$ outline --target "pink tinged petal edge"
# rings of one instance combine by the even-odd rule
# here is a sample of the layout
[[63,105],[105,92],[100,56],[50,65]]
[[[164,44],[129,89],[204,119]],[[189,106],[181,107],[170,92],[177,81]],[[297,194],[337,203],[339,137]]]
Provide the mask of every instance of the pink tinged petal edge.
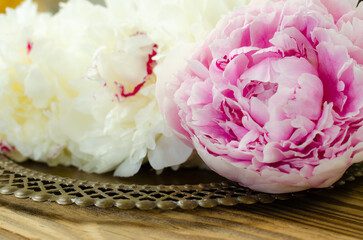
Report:
[[281,162],[281,161],[286,159],[286,157],[282,151],[276,147],[274,143],[273,142],[269,142],[271,143],[266,144],[263,150],[263,158],[262,162],[265,163],[276,163]]
[[[336,30],[332,29],[316,28],[312,33],[312,38],[315,42],[320,43],[328,42],[332,43],[337,46],[345,47],[347,50],[350,57],[355,60],[359,64],[363,64],[363,38],[361,37],[363,34],[363,20],[358,20],[353,23],[359,22],[359,26],[353,26],[350,22],[342,24],[342,28],[339,33]],[[362,13],[363,15],[363,10]]]
[[271,121],[266,123],[265,128],[267,131],[267,137],[268,139],[273,141],[288,140],[293,132],[293,128],[291,125],[291,119],[284,119],[286,120],[278,121]]
[[342,155],[333,159],[322,159],[319,164],[319,165],[314,168],[313,176],[307,180],[311,186],[315,188],[325,188],[330,186],[342,177],[345,171],[350,167],[352,163],[352,159],[351,155],[352,155],[354,149],[350,148]]
[[250,131],[246,134],[244,135],[239,144],[238,149],[241,150],[246,150],[249,143],[256,141],[260,135],[257,131],[252,131],[254,130]]
[[193,139],[196,149],[198,153],[210,168],[219,174],[233,181],[239,182],[242,185],[258,191],[269,193],[285,193],[302,191],[311,188],[326,188],[341,178],[344,173],[351,164],[351,155],[353,151],[352,147],[341,156],[333,159],[322,159],[319,165],[312,169],[311,166],[305,167],[299,174],[295,173],[284,173],[272,168],[266,168],[259,173],[255,171],[248,170],[242,163],[242,165],[237,162],[230,162],[227,158],[220,156],[214,156],[208,153],[206,149],[197,142],[197,140]]
[[274,63],[279,59],[277,58],[268,58],[264,60],[246,70],[241,76],[241,80],[243,81],[252,80],[257,80],[261,82],[272,82],[271,79],[275,76],[274,73],[277,72],[273,70]]
[[[299,30],[294,27],[284,28],[281,32],[276,33],[273,39],[269,41],[275,45],[275,46],[279,47],[287,53],[290,51],[295,51],[295,56],[299,57],[305,57],[312,65],[316,67],[318,65],[318,61],[317,56],[315,50],[309,40]],[[287,43],[289,45],[283,45]]]
[[[354,156],[352,162],[353,163],[358,163],[363,162],[363,139],[361,142],[357,144],[354,148]],[[356,133],[360,133],[360,136],[363,136],[363,127],[361,127],[359,131]]]
[[[185,143],[189,143],[189,135],[185,129],[181,125],[181,120],[179,116],[179,106],[173,101],[175,93],[180,86],[181,83],[177,76],[174,75],[180,67],[186,64],[184,60],[186,56],[188,56],[195,46],[188,44],[190,45],[181,46],[170,53],[164,61],[164,66],[160,70],[159,68],[155,69],[158,77],[156,84],[156,96],[158,100],[159,108],[160,108],[165,120],[168,124],[180,138],[182,138]],[[191,146],[191,143],[188,144]]]
[[296,143],[300,142],[302,139],[306,137],[309,133],[313,131],[316,125],[316,124],[309,119],[303,116],[297,116],[296,118],[291,121],[291,126],[295,128],[297,128],[291,136],[290,139],[291,142]]
[[335,106],[340,110],[338,111],[343,111],[345,102],[346,102],[347,98],[343,92],[339,90],[340,83],[339,85],[340,78],[339,80],[338,74],[347,61],[351,61],[344,47],[336,47],[331,43],[325,42],[321,43],[317,46],[317,50],[319,58],[319,75],[322,81],[324,86],[324,96],[325,100],[329,102],[333,102]]
[[329,13],[333,15],[335,22],[336,22],[344,15],[351,11],[357,6],[358,0],[343,0],[345,1],[339,0],[320,0],[325,6],[328,9]]
[[208,81],[204,81],[206,82],[198,82],[196,83],[192,86],[191,95],[187,102],[188,105],[191,106],[195,105],[200,106],[211,103],[213,101],[213,97],[211,92],[210,89],[212,89],[212,86],[210,82]]
[[[302,74],[298,79],[299,87],[295,89],[294,100],[289,100],[284,108],[288,116],[294,119],[298,116],[303,116],[311,120],[316,120],[320,117],[321,113],[321,108],[323,97],[323,86],[320,79],[314,75],[308,74]],[[308,108],[305,106],[309,106]]]
[[[277,30],[280,19],[280,16],[278,12],[272,12],[261,15],[263,14],[258,15],[250,25],[251,45],[255,47],[259,47],[264,48],[272,46],[269,42],[269,41]],[[265,29],[262,32],[261,29]]]
[[269,120],[269,115],[267,106],[261,101],[257,98],[256,97],[252,97],[250,101],[250,110],[251,116],[259,125],[263,127]]
[[233,58],[227,65],[224,72],[223,73],[223,77],[225,81],[232,85],[236,85],[236,83],[239,79],[242,73],[246,70],[248,65],[248,60],[244,53]]
[[[286,174],[272,170],[266,170],[261,173],[251,170],[246,169],[244,163],[235,162],[231,162],[223,157],[221,156],[214,156],[209,153],[203,146],[198,143],[198,140],[193,138],[194,145],[197,151],[200,156],[211,169],[217,173],[233,181],[235,181],[246,187],[248,187],[258,191],[269,193],[284,193],[300,191],[307,189],[311,187],[307,182],[305,178],[296,174]],[[286,184],[286,182],[291,182],[290,184]]]
[[319,69],[325,89],[324,89],[326,100],[333,102],[337,105],[339,110],[345,115],[351,113],[356,114],[363,106],[363,98],[361,97],[360,90],[363,85],[363,75],[362,66],[355,64],[349,56],[347,52],[347,49],[341,46],[335,46],[330,43],[321,43],[317,48],[321,67]]

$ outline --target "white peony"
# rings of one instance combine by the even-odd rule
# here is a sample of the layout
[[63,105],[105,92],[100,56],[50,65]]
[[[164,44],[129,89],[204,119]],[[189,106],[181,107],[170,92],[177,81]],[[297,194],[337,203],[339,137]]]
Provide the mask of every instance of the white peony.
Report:
[[[63,54],[54,49],[52,40],[47,35],[48,23],[52,17],[48,14],[38,14],[36,6],[29,1],[25,1],[17,10],[7,9],[7,15],[0,14],[0,137],[4,145],[10,146],[11,154],[19,160],[22,160],[28,157],[37,160],[52,159],[58,155],[64,143],[53,137],[53,126],[57,124],[57,120],[52,113],[57,111],[59,102],[57,98],[57,83],[63,75],[59,68],[53,68],[58,64],[57,60]],[[1,149],[8,153],[7,149]]]
[[130,176],[136,173],[147,159],[152,167],[157,170],[181,164],[187,160],[192,151],[169,132],[160,113],[155,97],[155,84],[157,80],[157,67],[162,67],[164,58],[172,48],[181,43],[198,41],[204,37],[214,26],[220,17],[246,1],[240,0],[217,1],[213,0],[194,1],[152,0],[127,1],[107,0],[107,7],[98,6],[83,0],[73,0],[61,5],[61,9],[55,16],[36,13],[36,5],[27,1],[15,10],[10,10],[4,15],[0,15],[0,148],[20,160],[28,158],[54,165],[60,164],[76,166],[85,171],[100,173],[115,170],[116,176]]

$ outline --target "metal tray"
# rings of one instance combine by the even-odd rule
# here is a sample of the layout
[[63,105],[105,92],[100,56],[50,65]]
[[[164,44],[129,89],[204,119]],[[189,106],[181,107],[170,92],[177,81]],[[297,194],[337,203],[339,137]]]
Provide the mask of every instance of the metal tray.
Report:
[[[168,170],[159,175],[144,167],[139,174],[131,178],[118,178],[108,174],[100,175],[83,173],[71,167],[49,167],[44,164],[35,163],[30,161],[22,164],[15,163],[4,155],[0,155],[0,194],[13,195],[18,198],[29,198],[35,201],[43,202],[48,201],[55,202],[62,205],[76,204],[80,206],[95,206],[101,208],[129,209],[136,208],[143,210],[148,210],[156,208],[167,210],[178,208],[187,209],[193,209],[197,207],[211,208],[219,205],[230,206],[240,204],[271,203],[276,200],[286,200],[298,196],[305,196],[311,191],[320,191],[313,189],[302,192],[287,194],[269,194],[256,192],[229,181],[208,170],[196,169],[182,169],[176,172]],[[349,181],[353,181],[358,177],[363,176],[363,163],[353,165],[340,180],[329,188],[333,188],[342,185]]]

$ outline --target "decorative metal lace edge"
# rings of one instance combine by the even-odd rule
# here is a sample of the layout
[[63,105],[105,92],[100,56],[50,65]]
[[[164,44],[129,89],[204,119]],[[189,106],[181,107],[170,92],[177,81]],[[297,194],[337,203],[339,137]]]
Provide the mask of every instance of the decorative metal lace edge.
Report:
[[[197,207],[212,208],[219,205],[228,206],[233,206],[239,204],[271,203],[277,200],[287,200],[293,197],[301,197],[312,191],[321,190],[319,189],[313,189],[297,193],[283,194],[269,194],[252,191],[235,183],[227,182],[192,185],[138,185],[116,184],[86,181],[82,180],[60,177],[47,174],[25,168],[17,164],[5,156],[0,155],[0,194],[9,195],[13,194],[15,197],[23,199],[28,198],[40,202],[50,201],[63,205],[75,204],[82,207],[91,206],[95,206],[101,208],[109,208],[130,209],[137,208],[143,210],[149,210],[157,208],[165,210],[169,210],[177,208],[186,209],[193,209]],[[342,178],[330,188],[342,185],[359,177],[363,176],[363,163],[356,164],[349,169]]]

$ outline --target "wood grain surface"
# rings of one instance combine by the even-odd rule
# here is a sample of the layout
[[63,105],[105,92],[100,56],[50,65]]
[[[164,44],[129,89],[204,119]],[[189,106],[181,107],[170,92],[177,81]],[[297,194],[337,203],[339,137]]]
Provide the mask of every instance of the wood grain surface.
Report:
[[306,197],[292,199],[287,201],[278,201],[272,204],[239,205],[234,207],[219,207],[211,209],[200,208],[191,211],[179,210],[168,211],[160,210],[143,211],[139,210],[99,209],[94,207],[82,208],[74,205],[62,206],[50,202],[40,203],[27,199],[18,199],[13,196],[0,195],[0,239],[124,239],[305,239],[363,239],[363,179],[358,180],[341,187],[331,190],[325,190],[318,193],[310,194]]

